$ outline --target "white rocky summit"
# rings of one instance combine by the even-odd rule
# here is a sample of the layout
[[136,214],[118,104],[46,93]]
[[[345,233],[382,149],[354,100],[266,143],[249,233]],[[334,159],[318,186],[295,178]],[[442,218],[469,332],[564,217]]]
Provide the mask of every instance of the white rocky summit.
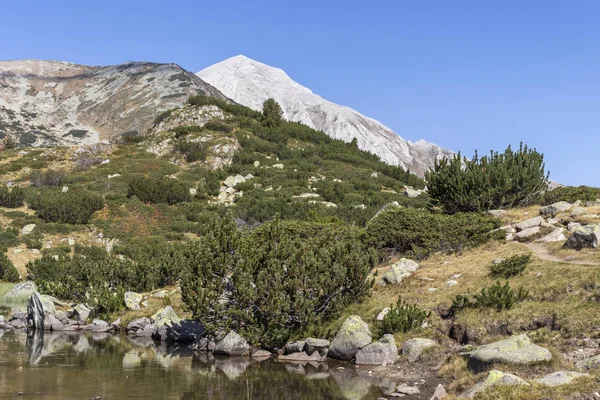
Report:
[[263,102],[269,98],[274,98],[282,107],[286,119],[303,123],[311,127],[322,131],[334,138],[349,142],[356,137],[359,148],[375,153],[384,161],[390,164],[399,165],[421,176],[432,167],[436,158],[452,156],[453,152],[422,140],[413,143],[402,138],[390,129],[374,119],[369,118],[350,108],[330,102],[315,94],[309,89],[292,80],[284,71],[240,55],[213,65],[197,73],[198,77],[221,91],[224,95],[241,104],[256,110],[261,110]]

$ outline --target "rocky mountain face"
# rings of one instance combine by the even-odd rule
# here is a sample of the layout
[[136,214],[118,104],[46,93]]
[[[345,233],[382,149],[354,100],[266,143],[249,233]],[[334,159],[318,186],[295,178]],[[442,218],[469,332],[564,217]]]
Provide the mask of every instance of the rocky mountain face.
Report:
[[359,148],[378,154],[382,160],[388,163],[401,166],[421,176],[432,167],[436,158],[452,156],[453,152],[422,140],[413,143],[402,138],[390,129],[374,119],[369,118],[350,108],[333,103],[324,99],[291,79],[283,70],[272,67],[243,56],[236,56],[209,67],[197,73],[200,78],[215,87],[232,100],[259,111],[267,98],[273,98],[281,104],[286,119],[303,123],[326,133],[331,137],[349,142],[356,137]]
[[193,74],[174,64],[161,64],[142,62],[135,62],[112,66],[98,67],[80,65],[64,62],[32,60],[0,61],[0,137],[9,134],[14,135],[21,145],[55,145],[90,144],[105,141],[116,135],[135,132],[144,134],[153,126],[154,118],[161,112],[182,106],[191,94],[202,94],[228,100],[222,93]]

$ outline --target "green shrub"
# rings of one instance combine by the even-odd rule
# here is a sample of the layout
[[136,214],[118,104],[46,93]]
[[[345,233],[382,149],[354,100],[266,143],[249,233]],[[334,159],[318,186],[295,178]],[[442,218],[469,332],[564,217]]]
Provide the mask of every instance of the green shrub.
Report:
[[25,195],[24,190],[20,187],[14,187],[11,189],[4,185],[0,186],[0,206],[8,208],[17,208],[23,206],[24,202]]
[[374,264],[374,255],[360,242],[357,232],[347,227],[310,223],[282,222],[278,218],[253,231],[242,234],[236,227],[232,219],[226,218],[220,221],[215,219],[198,246],[194,247],[193,260],[182,281],[182,298],[191,311],[211,330],[228,328],[235,329],[253,343],[269,346],[283,345],[293,334],[301,332],[312,324],[317,324],[340,312],[343,307],[364,297],[370,290],[373,281],[366,278]]
[[513,152],[510,145],[504,153],[490,152],[489,156],[479,157],[477,152],[471,161],[462,157],[459,153],[451,159],[442,159],[436,160],[433,170],[426,173],[427,186],[434,205],[442,207],[445,212],[450,213],[480,211],[531,205],[538,201],[547,188],[548,176],[545,172],[545,166],[543,160],[543,155],[522,144],[517,152]]
[[175,149],[184,156],[185,160],[190,163],[193,162],[206,160],[208,154],[208,150],[204,144],[200,142],[194,142],[188,141],[183,138],[181,138],[176,141]]
[[134,176],[129,182],[127,197],[137,196],[142,202],[148,202],[157,204],[162,203],[172,205],[190,200],[189,189],[183,183],[175,179],[159,176]]
[[269,127],[273,127],[278,126],[282,123],[283,119],[283,111],[279,103],[272,98],[270,98],[263,102],[262,117],[262,122],[265,126]]
[[420,327],[423,323],[432,313],[422,310],[418,306],[406,303],[399,297],[395,306],[391,304],[389,312],[385,316],[382,322],[381,327],[382,334],[394,334],[400,332],[404,333]]
[[29,178],[32,186],[36,187],[51,186],[63,186],[66,178],[66,173],[63,171],[49,169],[45,171],[34,171],[31,173]]
[[560,201],[566,201],[572,203],[576,202],[577,200],[584,201],[595,201],[600,198],[600,188],[585,186],[574,187],[572,186],[566,186],[560,187],[545,192],[541,203],[545,205],[550,205]]
[[159,114],[154,120],[154,124],[155,126],[162,122],[171,116],[171,115],[174,110],[168,110]]
[[507,279],[514,276],[521,274],[527,266],[531,261],[531,254],[526,254],[524,255],[516,255],[508,258],[496,264],[492,264],[490,267],[491,274],[494,276],[503,278]]
[[19,241],[16,234],[14,232],[6,231],[0,231],[0,249],[6,249],[12,247],[14,247],[18,245]]
[[219,132],[227,133],[231,133],[233,130],[233,128],[227,124],[218,120],[211,120],[213,121],[209,121],[204,125],[204,129]]
[[512,308],[514,304],[524,301],[529,297],[529,292],[521,286],[516,292],[510,287],[508,280],[504,285],[497,281],[496,283],[487,288],[482,288],[480,294],[476,294],[471,297],[463,295],[457,295],[452,304],[451,312],[455,313],[459,310],[465,308],[492,308],[498,311],[507,310]]
[[177,139],[187,136],[191,133],[196,132],[201,132],[202,128],[196,125],[194,126],[180,126],[176,127],[172,130],[175,135]]
[[44,190],[33,196],[30,201],[30,207],[35,210],[38,217],[46,222],[55,222],[69,224],[87,224],[94,212],[101,210],[104,206],[104,202],[101,196],[82,190],[71,190],[64,193],[54,190]]
[[3,252],[0,255],[0,276],[4,281],[11,282],[17,282],[21,279],[19,273],[12,262],[8,258],[4,251],[4,249],[0,249]]
[[367,239],[369,244],[380,250],[396,252],[400,254],[422,259],[434,252],[455,252],[482,244],[490,240],[503,238],[503,233],[498,231],[493,232],[502,222],[490,216],[472,213],[460,213],[452,215],[436,214],[425,210],[403,209],[385,210],[367,224]]

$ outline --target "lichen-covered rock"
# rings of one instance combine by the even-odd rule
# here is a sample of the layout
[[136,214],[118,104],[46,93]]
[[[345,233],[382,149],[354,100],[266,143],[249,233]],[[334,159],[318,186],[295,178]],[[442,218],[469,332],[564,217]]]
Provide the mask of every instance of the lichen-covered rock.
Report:
[[577,378],[589,376],[589,374],[582,373],[571,371],[558,371],[547,375],[537,381],[539,383],[546,386],[554,387],[569,384]]
[[470,368],[476,371],[486,370],[491,364],[498,363],[520,365],[530,365],[542,362],[547,362],[552,359],[552,355],[549,350],[533,343],[527,335],[525,334],[511,337],[507,339],[479,347],[468,354]]
[[600,225],[588,225],[578,229],[574,231],[571,237],[567,241],[563,247],[572,249],[579,250],[586,248],[597,248],[600,241]]
[[167,306],[155,313],[151,318],[151,320],[156,327],[167,326],[171,326],[181,322],[181,318],[179,318],[171,306]]
[[390,267],[390,270],[385,273],[382,278],[383,282],[387,284],[396,284],[401,283],[403,279],[411,275],[415,271],[419,268],[419,264],[412,260],[403,258],[395,263]]
[[223,184],[228,187],[234,187],[238,184],[243,183],[247,180],[244,177],[238,174],[239,175],[231,176],[227,177],[224,181]]
[[249,344],[240,336],[234,331],[230,331],[225,337],[225,338],[217,343],[213,351],[214,354],[217,354],[229,356],[241,356],[249,354],[250,350]]
[[561,201],[547,206],[539,208],[539,215],[548,218],[554,218],[558,214],[570,210],[573,206],[572,204],[565,201]]
[[564,229],[562,228],[558,228],[554,230],[554,231],[547,235],[535,241],[537,242],[544,243],[548,243],[559,242],[567,240],[566,236],[564,234]]
[[[301,352],[303,351],[305,347],[306,341],[293,341],[295,342],[290,342],[285,345],[285,354],[289,354]],[[329,344],[328,342],[327,347]]]
[[600,355],[599,355],[592,357],[583,359],[583,360],[577,362],[575,365],[579,370],[588,371],[600,368]]
[[6,298],[16,298],[20,297],[25,298],[29,298],[33,292],[37,290],[35,283],[31,281],[25,281],[27,282],[20,283],[16,285],[8,292],[3,296]]
[[150,337],[156,332],[156,327],[151,323],[150,319],[144,317],[132,321],[128,324],[126,329],[127,331],[127,335],[134,337]]
[[402,354],[406,355],[410,363],[414,363],[419,359],[423,352],[429,349],[436,347],[437,343],[433,340],[420,338],[415,338],[407,340],[403,343],[402,350]]
[[[318,352],[320,356],[327,356],[329,349],[331,343],[327,340],[323,339],[307,338],[305,342],[304,350],[308,355],[312,355],[316,352]],[[298,351],[302,352],[302,349]]]
[[501,218],[505,216],[506,216],[507,212],[506,210],[489,210],[485,213],[492,216],[496,218]]
[[355,315],[345,320],[331,344],[328,355],[332,358],[343,360],[352,360],[359,350],[371,343],[372,337],[368,326],[360,317]]
[[390,334],[386,334],[379,340],[364,347],[357,352],[355,356],[355,364],[389,364],[395,362],[398,356],[398,350],[395,341],[394,336]]
[[461,397],[468,398],[473,398],[479,393],[484,391],[489,388],[499,386],[512,386],[519,385],[530,386],[527,382],[517,376],[511,374],[507,374],[497,370],[493,370],[489,372],[487,377],[479,382],[474,386],[470,389],[465,392]]
[[140,294],[133,292],[125,292],[124,295],[124,300],[126,307],[130,310],[134,310],[132,311],[138,310],[141,308],[140,304],[143,300],[143,296]]
[[442,400],[447,397],[448,394],[447,393],[443,385],[439,383],[430,399],[431,400]]
[[536,227],[532,227],[524,229],[513,235],[517,239],[525,239],[534,236],[540,232],[541,228],[540,226],[534,226]]
[[388,313],[389,313],[390,309],[391,308],[387,307],[383,309],[382,310],[377,316],[376,319],[378,321],[383,321],[383,320]]
[[83,323],[87,320],[92,310],[90,307],[85,304],[77,304],[73,310],[73,317],[78,321]]
[[36,224],[27,224],[22,228],[21,233],[23,235],[28,235],[32,233],[36,226]]

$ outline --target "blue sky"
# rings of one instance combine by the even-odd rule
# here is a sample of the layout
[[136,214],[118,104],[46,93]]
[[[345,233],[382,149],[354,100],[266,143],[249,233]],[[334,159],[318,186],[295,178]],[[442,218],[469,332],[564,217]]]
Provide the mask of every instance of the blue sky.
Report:
[[174,62],[194,72],[231,56],[242,54],[285,70],[294,79],[329,100],[352,107],[384,123],[405,138],[414,141],[422,138],[470,156],[476,148],[482,153],[523,141],[545,153],[552,179],[564,183],[600,186],[599,161],[600,135],[600,1],[509,0],[501,2],[477,1],[405,1],[305,0],[301,2],[267,1],[116,1],[4,1],[0,13],[0,59],[54,59],[94,65],[139,61]]

